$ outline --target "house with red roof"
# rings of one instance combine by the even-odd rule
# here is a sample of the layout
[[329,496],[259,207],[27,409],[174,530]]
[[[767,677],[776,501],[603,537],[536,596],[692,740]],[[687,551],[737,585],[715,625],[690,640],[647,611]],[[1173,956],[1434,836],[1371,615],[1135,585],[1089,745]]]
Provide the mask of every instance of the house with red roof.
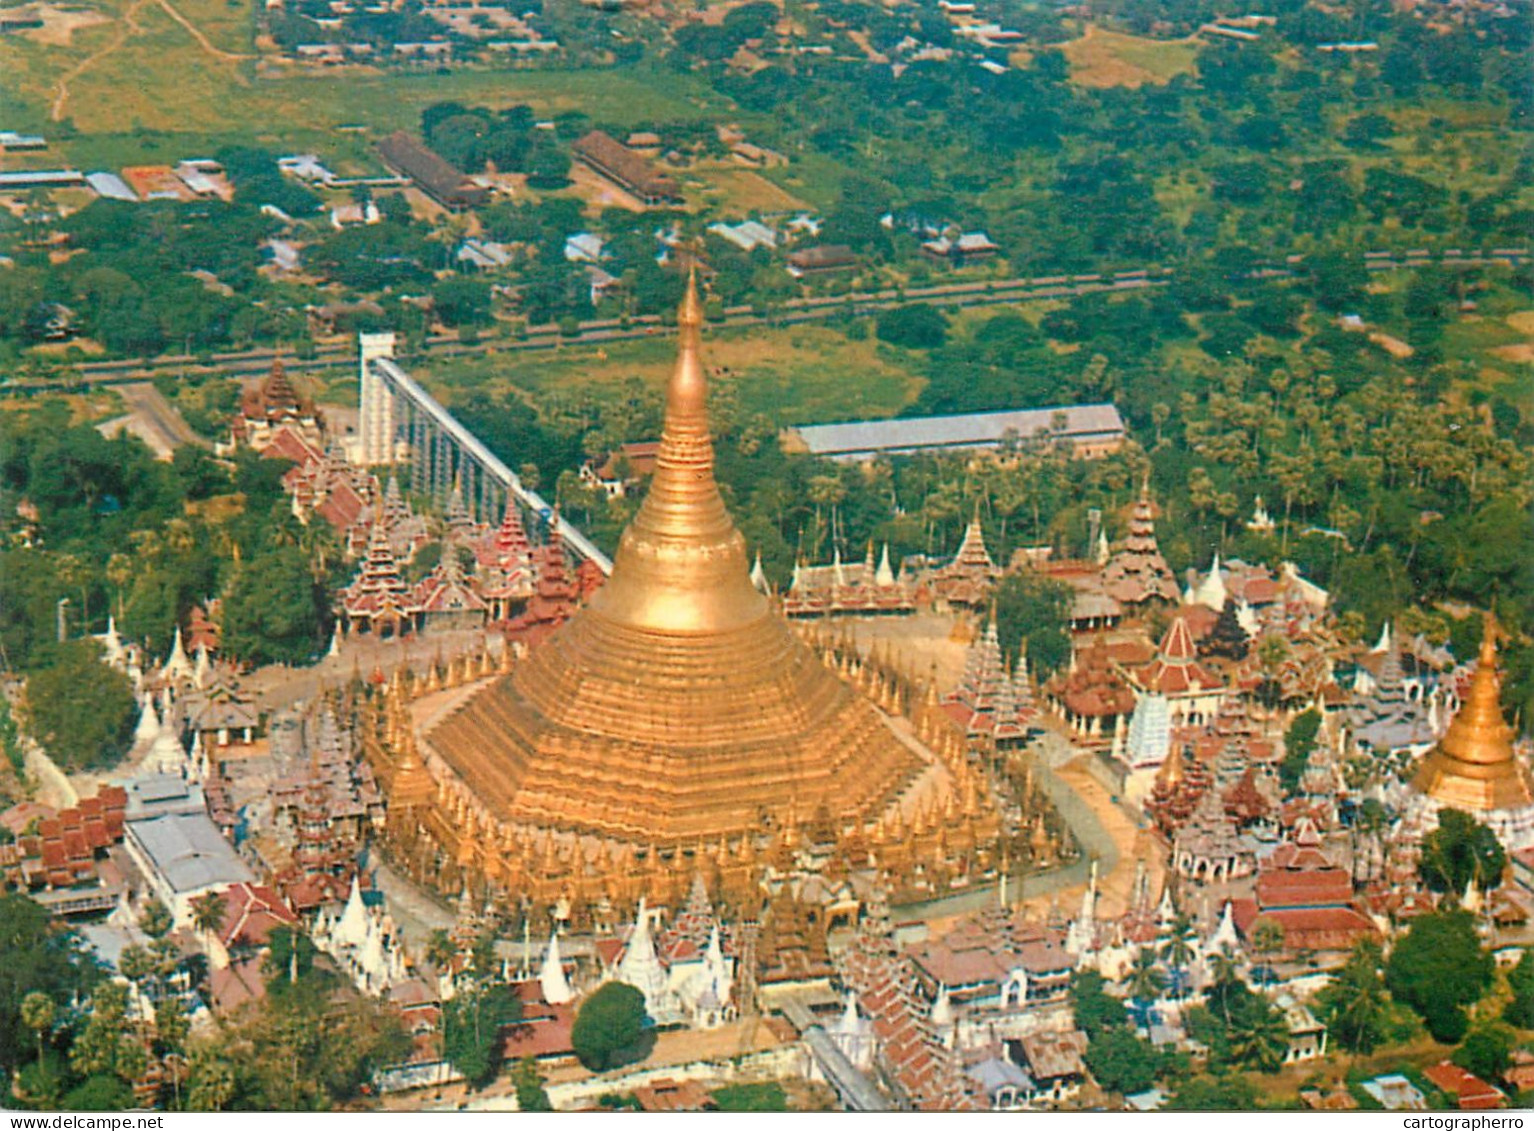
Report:
[[214,969],[227,969],[235,959],[261,955],[269,945],[271,932],[278,927],[296,927],[299,920],[280,895],[270,887],[242,882],[231,885],[223,894],[224,917],[219,927],[207,937],[207,946],[210,962]]
[[1506,1097],[1500,1090],[1459,1066],[1447,1060],[1423,1069],[1422,1074],[1427,1080],[1445,1094],[1456,1098],[1459,1109],[1463,1111],[1496,1109],[1505,1105]]

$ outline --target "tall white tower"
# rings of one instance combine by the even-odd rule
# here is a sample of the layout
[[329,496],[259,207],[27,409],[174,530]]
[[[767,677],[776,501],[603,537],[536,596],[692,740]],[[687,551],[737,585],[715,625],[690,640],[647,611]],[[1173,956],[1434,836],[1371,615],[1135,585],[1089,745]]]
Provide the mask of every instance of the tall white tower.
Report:
[[396,429],[395,397],[382,378],[373,373],[372,362],[376,359],[394,357],[396,337],[393,332],[359,333],[360,385],[360,413],[358,450],[355,454],[357,462],[367,466],[389,463],[393,461]]

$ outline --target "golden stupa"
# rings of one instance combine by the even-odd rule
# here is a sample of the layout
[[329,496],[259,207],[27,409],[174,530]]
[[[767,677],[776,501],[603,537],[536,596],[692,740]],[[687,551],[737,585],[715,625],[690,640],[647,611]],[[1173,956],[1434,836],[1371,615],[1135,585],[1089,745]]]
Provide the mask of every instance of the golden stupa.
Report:
[[497,828],[665,849],[728,841],[818,817],[850,825],[876,821],[928,764],[873,704],[823,663],[751,584],[744,540],[726,509],[715,482],[700,351],[701,305],[691,280],[679,313],[680,351],[667,391],[664,425],[653,479],[643,505],[621,537],[610,578],[577,615],[509,671],[421,721],[421,743],[428,763],[438,760],[473,794],[473,805]]
[[1488,622],[1468,695],[1441,741],[1425,755],[1412,783],[1414,789],[1446,806],[1473,812],[1519,809],[1534,804],[1534,777],[1514,753],[1512,728],[1505,721],[1500,706],[1500,681],[1493,625]]

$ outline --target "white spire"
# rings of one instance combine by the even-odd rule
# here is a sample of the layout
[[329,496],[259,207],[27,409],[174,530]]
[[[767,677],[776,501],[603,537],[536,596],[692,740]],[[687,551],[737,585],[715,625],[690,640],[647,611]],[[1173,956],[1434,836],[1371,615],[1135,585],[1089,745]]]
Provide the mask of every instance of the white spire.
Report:
[[893,585],[895,581],[895,576],[891,568],[889,554],[889,549],[887,541],[883,546],[879,562],[875,574],[875,582],[878,586],[885,587]]
[[837,546],[834,551],[832,567],[835,584],[839,586],[846,586],[846,580],[845,573],[840,553],[839,546]]
[[160,723],[155,709],[152,695],[146,695],[143,700],[141,712],[134,736],[134,747],[148,751],[160,731]]
[[952,1025],[954,1018],[954,1014],[950,994],[946,985],[940,983],[937,996],[931,1011],[931,1019],[935,1026],[944,1027]]
[[155,772],[166,774],[181,774],[186,766],[186,752],[172,723],[161,727],[153,742],[146,760]]
[[636,922],[616,971],[616,979],[640,990],[645,996],[647,1012],[655,1016],[666,989],[668,979],[659,961],[650,932],[649,917],[646,900],[642,895],[636,915]]
[[339,655],[342,636],[341,629],[341,621],[338,617],[334,625],[332,637],[327,654],[329,657],[335,657]]
[[1243,598],[1238,601],[1236,608],[1236,616],[1238,623],[1249,637],[1257,637],[1260,627],[1260,623],[1256,612],[1246,600]]
[[206,643],[199,643],[196,653],[196,658],[193,676],[193,682],[200,689],[206,688],[212,674],[212,665]]
[[564,972],[558,940],[557,931],[551,931],[550,939],[539,974],[540,985],[544,1001],[552,1005],[562,1005],[572,1000],[574,995]]
[[124,659],[125,653],[120,637],[116,629],[114,616],[109,614],[107,630],[103,640],[105,648],[107,663],[116,666]]
[[1221,573],[1220,555],[1216,549],[1208,575],[1200,583],[1195,595],[1195,601],[1219,612],[1225,605],[1228,595]]
[[754,562],[750,574],[750,581],[759,592],[766,593],[768,589],[768,583],[761,562],[760,552],[758,551],[755,556]]
[[1170,886],[1166,886],[1163,890],[1156,912],[1158,923],[1161,927],[1168,927],[1175,918],[1176,913],[1172,898]]
[[1386,621],[1382,627],[1381,634],[1376,644],[1371,650],[1371,654],[1389,653],[1392,648],[1392,627],[1390,622]]
[[175,629],[171,651],[161,671],[161,677],[167,681],[192,678],[194,672],[191,662],[188,658],[183,647],[181,630],[178,624]]
[[1100,530],[1095,550],[1095,559],[1098,565],[1106,565],[1110,558],[1110,549],[1108,540],[1105,531]]
[[1236,949],[1239,945],[1239,939],[1233,919],[1233,903],[1228,900],[1224,904],[1221,917],[1207,944],[1207,952],[1214,953],[1226,948]]
[[368,915],[362,898],[358,876],[354,874],[347,902],[336,928],[336,933],[340,941],[346,944],[356,946],[364,941],[368,933]]

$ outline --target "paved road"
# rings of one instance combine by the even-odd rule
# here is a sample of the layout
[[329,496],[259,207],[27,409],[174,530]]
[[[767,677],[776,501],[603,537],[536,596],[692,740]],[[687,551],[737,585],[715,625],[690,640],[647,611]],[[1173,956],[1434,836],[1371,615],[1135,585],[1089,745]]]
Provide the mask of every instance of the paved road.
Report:
[[[761,315],[744,306],[730,307],[717,325],[737,327],[792,324],[872,313],[907,303],[928,304],[959,309],[1100,292],[1127,291],[1166,285],[1174,275],[1170,268],[1155,268],[1114,272],[958,282],[925,287],[789,300],[773,313]],[[208,359],[187,356],[81,363],[75,369],[76,377],[15,386],[20,391],[44,391],[84,384],[119,384],[128,378],[170,369],[193,369],[233,376],[263,373],[279,355],[291,370],[327,369],[354,363],[355,345],[349,341],[322,345],[311,359],[297,359],[268,348],[217,354]],[[470,353],[551,350],[566,344],[590,344],[642,338],[669,332],[668,322],[652,314],[624,322],[614,319],[584,321],[576,335],[563,335],[556,324],[533,325],[523,337],[465,344],[452,334],[433,335],[421,347],[428,354],[447,357]],[[1365,267],[1372,272],[1416,268],[1436,262],[1451,266],[1527,263],[1531,253],[1526,247],[1469,250],[1451,249],[1437,256],[1423,249],[1400,253],[1366,252]],[[1257,278],[1282,278],[1296,276],[1303,257],[1288,256],[1283,267],[1265,267],[1252,273]]]

